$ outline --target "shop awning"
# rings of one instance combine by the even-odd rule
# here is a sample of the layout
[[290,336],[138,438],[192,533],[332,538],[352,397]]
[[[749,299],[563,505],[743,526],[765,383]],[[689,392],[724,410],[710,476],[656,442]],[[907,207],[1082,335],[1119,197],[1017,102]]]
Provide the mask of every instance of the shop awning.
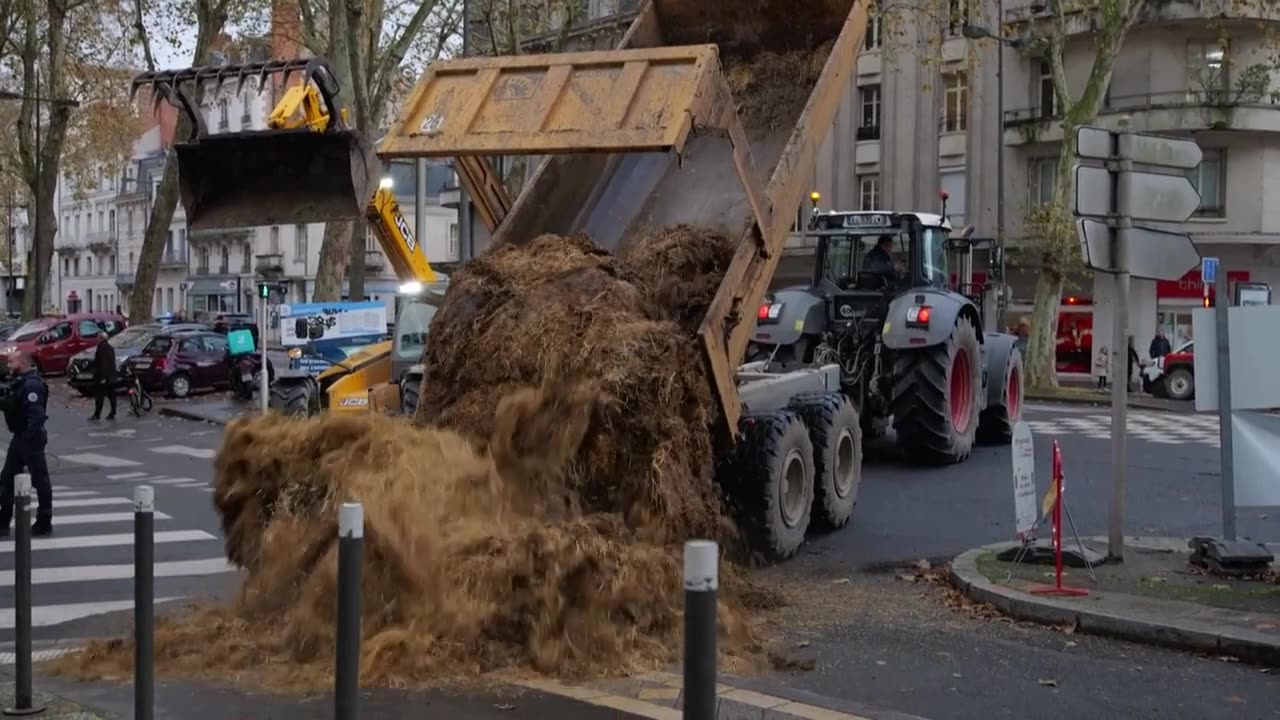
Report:
[[236,295],[238,280],[233,277],[229,278],[223,277],[202,277],[194,279],[190,287],[187,291],[188,295]]

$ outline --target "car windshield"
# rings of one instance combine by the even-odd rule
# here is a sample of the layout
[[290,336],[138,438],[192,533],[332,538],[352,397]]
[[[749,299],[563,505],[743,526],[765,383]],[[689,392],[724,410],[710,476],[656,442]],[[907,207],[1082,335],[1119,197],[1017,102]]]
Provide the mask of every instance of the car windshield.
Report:
[[156,328],[136,326],[124,330],[115,336],[109,339],[110,345],[116,348],[134,347],[144,345],[150,341],[156,332]]
[[15,330],[7,340],[14,341],[26,341],[35,339],[49,327],[49,323],[44,321],[33,321],[25,324]]

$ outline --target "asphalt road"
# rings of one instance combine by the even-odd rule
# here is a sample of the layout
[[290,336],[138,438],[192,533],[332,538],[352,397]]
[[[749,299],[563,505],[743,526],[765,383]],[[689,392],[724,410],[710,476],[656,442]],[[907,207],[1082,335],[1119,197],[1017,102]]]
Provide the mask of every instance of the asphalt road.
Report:
[[[1277,677],[1240,664],[982,617],[955,608],[943,586],[899,580],[903,568],[924,557],[939,565],[967,548],[1012,537],[1013,503],[1008,448],[978,448],[963,465],[939,469],[908,466],[883,445],[870,452],[854,521],[842,531],[813,539],[794,561],[759,572],[793,598],[773,629],[797,656],[815,661],[812,672],[773,672],[746,680],[769,692],[804,691],[932,718],[997,718],[1001,717],[1276,718]],[[236,574],[224,565],[218,523],[210,502],[211,458],[220,440],[220,428],[156,416],[90,425],[86,401],[55,392],[50,424],[55,501],[55,541],[72,541],[75,547],[35,549],[37,572],[59,569],[35,585],[38,640],[70,639],[127,631],[131,604],[131,545],[113,537],[131,533],[129,497],[140,481],[157,487],[158,532],[181,533],[156,548],[167,575],[157,579],[157,596],[176,598],[229,593],[236,585]],[[1130,466],[1126,475],[1130,534],[1183,535],[1217,533],[1219,520],[1216,434],[1210,419],[1136,410],[1131,415]],[[1027,415],[1036,431],[1040,491],[1049,477],[1049,444],[1057,437],[1065,454],[1069,506],[1083,535],[1106,534],[1110,478],[1107,410],[1087,407],[1031,406]],[[0,548],[0,621],[0,643],[12,640],[12,546]],[[1263,540],[1280,540],[1280,509],[1254,509],[1240,512],[1240,531]],[[74,515],[120,514],[127,517],[71,524]]]
[[[225,562],[219,525],[211,503],[212,458],[221,439],[220,427],[161,417],[153,413],[140,419],[129,416],[123,403],[116,421],[89,422],[93,402],[78,397],[56,378],[51,381],[48,459],[54,490],[54,536],[33,541],[33,637],[38,641],[62,640],[114,634],[128,628],[132,617],[133,540],[133,491],[138,484],[152,484],[156,498],[156,598],[167,600],[158,611],[180,607],[183,598],[227,592],[235,586],[235,571]],[[0,644],[13,641],[13,538],[0,542]]]
[[[934,718],[1279,718],[1280,678],[1237,663],[982,617],[958,610],[944,586],[903,581],[913,563],[925,558],[938,566],[970,547],[1013,538],[1013,494],[1009,448],[978,448],[966,463],[942,470],[905,465],[883,448],[866,462],[860,498],[849,528],[811,541],[794,561],[761,573],[794,599],[778,629],[798,657],[816,661],[812,672],[774,675],[762,681]],[[1130,416],[1129,465],[1127,475],[1128,534],[1183,536],[1221,533],[1216,425],[1211,418],[1134,410]],[[1036,405],[1025,414],[1035,430],[1038,486],[1043,493],[1050,476],[1050,442],[1058,438],[1064,455],[1068,504],[1082,535],[1106,535],[1110,481],[1109,419],[1106,408]],[[1239,510],[1240,533],[1268,541],[1280,540],[1280,508]]]

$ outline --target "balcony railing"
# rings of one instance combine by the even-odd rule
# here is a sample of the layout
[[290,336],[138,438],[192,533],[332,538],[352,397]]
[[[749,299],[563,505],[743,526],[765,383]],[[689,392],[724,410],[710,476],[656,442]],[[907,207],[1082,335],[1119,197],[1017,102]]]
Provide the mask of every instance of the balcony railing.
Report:
[[279,273],[283,272],[283,253],[268,253],[256,255],[255,271],[259,273]]
[[[1280,110],[1280,93],[1269,93],[1265,96],[1255,92],[1238,92],[1234,90],[1206,90],[1202,89],[1158,92],[1107,97],[1104,101],[1099,114],[1151,110],[1195,108],[1227,108],[1242,107]],[[1042,106],[1005,110],[1004,119],[1006,127],[1061,120],[1061,113],[1046,113]]]
[[188,256],[184,253],[167,253],[162,256],[159,264],[161,268],[186,268],[188,265]]
[[135,277],[133,273],[117,273],[115,283],[118,288],[130,288],[134,285]]

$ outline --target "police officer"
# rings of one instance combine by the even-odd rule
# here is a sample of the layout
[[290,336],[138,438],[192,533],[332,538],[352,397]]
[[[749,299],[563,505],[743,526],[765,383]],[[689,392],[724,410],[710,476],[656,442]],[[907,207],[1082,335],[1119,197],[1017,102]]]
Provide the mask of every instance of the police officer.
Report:
[[42,536],[51,534],[52,490],[45,454],[47,435],[45,427],[48,395],[48,388],[33,366],[29,356],[21,352],[16,352],[8,356],[8,366],[13,379],[10,391],[1,402],[6,424],[12,435],[3,467],[0,471],[0,538],[9,535],[14,503],[15,477],[25,468],[31,477],[38,501],[37,518],[31,529],[34,536]]

